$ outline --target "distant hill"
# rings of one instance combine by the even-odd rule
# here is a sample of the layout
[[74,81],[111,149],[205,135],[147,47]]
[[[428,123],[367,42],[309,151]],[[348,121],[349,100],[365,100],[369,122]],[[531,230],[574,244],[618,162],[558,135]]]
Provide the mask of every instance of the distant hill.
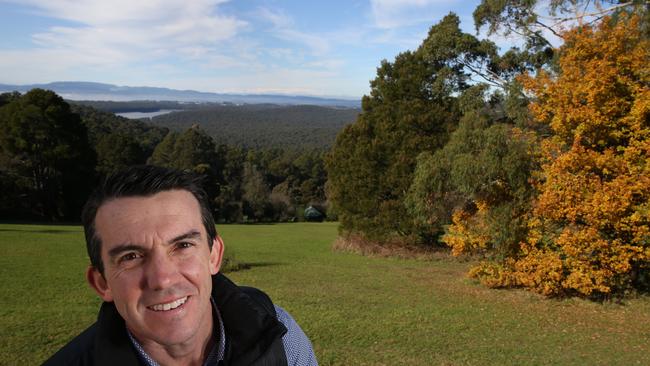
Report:
[[66,99],[75,100],[120,101],[146,100],[159,101],[194,102],[208,102],[242,104],[253,104],[268,103],[284,105],[319,105],[323,106],[360,107],[360,99],[343,99],[271,94],[236,94],[214,93],[153,87],[133,87],[91,82],[53,82],[45,84],[17,85],[0,84],[0,93],[13,91],[26,92],[34,88],[40,88],[52,90]]
[[151,118],[150,123],[156,126],[163,127],[178,131],[184,130],[198,123],[201,128],[214,138],[218,144],[225,144],[256,148],[272,148],[276,147],[293,148],[327,148],[331,147],[339,131],[346,125],[354,122],[360,112],[359,108],[335,108],[309,105],[285,106],[264,104],[239,106],[229,105],[210,105],[204,108],[170,113]]

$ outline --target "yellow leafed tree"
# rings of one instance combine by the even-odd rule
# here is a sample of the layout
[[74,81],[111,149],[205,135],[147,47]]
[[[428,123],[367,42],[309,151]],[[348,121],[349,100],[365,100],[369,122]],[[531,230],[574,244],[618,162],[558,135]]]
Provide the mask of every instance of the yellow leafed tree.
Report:
[[560,50],[559,71],[556,75],[541,71],[535,76],[525,75],[519,80],[534,97],[530,109],[537,122],[549,125],[554,134],[542,142],[544,162],[538,187],[540,193],[535,202],[526,242],[521,244],[521,254],[502,265],[485,264],[471,272],[490,286],[521,286],[530,288],[545,295],[579,294],[584,296],[601,297],[635,288],[648,288],[650,280],[650,164],[650,43],[641,28],[639,18],[622,16],[616,22],[605,18],[596,26],[577,27],[565,34],[565,43]]

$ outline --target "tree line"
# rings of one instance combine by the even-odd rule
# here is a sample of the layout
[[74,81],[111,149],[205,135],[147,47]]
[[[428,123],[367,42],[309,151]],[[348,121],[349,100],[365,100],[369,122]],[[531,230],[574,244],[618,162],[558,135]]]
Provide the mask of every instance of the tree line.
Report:
[[0,94],[0,218],[7,220],[77,221],[82,206],[91,189],[102,177],[127,166],[141,164],[153,164],[194,171],[205,176],[204,184],[212,202],[215,217],[218,222],[249,222],[302,220],[305,208],[311,206],[326,214],[328,204],[324,191],[326,177],[322,150],[281,148],[267,149],[252,149],[234,145],[218,144],[197,124],[178,132],[136,120],[130,120],[84,105],[71,105],[51,90],[34,89],[22,95],[16,92]]
[[[579,296],[602,298],[650,289],[650,164],[650,74],[648,68],[650,57],[650,5],[644,1],[550,1],[551,24],[535,12],[538,1],[483,0],[473,13],[477,30],[521,37],[526,45],[499,53],[494,43],[460,31],[459,19],[453,12],[434,25],[418,49],[401,53],[392,62],[382,61],[357,121],[343,129],[326,159],[328,174],[327,193],[339,215],[343,237],[355,243],[450,248],[454,255],[478,255],[484,260],[469,273],[490,287],[524,287],[548,296]],[[562,44],[555,48],[544,35],[550,32],[558,36]]]

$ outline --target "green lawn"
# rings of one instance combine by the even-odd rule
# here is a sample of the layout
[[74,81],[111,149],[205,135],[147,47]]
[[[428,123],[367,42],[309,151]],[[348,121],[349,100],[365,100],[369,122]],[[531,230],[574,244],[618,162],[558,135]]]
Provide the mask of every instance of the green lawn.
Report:
[[[499,291],[484,288],[463,276],[469,264],[452,260],[424,261],[364,257],[352,254],[332,252],[330,247],[336,236],[336,226],[330,223],[316,224],[301,223],[270,225],[227,225],[217,227],[226,242],[227,251],[233,251],[238,260],[251,264],[252,268],[229,274],[238,283],[260,287],[296,318],[312,341],[321,365],[548,365],[566,364],[589,365],[650,365],[650,299],[632,299],[623,304],[601,304],[580,300],[548,300],[523,291]],[[0,225],[0,365],[37,365],[94,320],[99,301],[86,285],[83,274],[87,263],[81,226]]]

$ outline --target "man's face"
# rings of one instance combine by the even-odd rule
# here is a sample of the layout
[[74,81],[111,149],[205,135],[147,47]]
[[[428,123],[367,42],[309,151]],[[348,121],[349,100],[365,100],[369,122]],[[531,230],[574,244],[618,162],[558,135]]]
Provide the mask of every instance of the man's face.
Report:
[[205,342],[212,333],[212,314],[210,298],[212,285],[211,275],[218,273],[223,247],[221,239],[215,240],[211,252],[201,217],[199,203],[190,192],[183,190],[162,191],[150,197],[130,197],[114,199],[100,206],[95,219],[96,232],[101,241],[101,255],[105,270],[103,276],[94,268],[89,269],[87,276],[90,283],[104,301],[113,302],[131,332],[144,345],[179,346]]

